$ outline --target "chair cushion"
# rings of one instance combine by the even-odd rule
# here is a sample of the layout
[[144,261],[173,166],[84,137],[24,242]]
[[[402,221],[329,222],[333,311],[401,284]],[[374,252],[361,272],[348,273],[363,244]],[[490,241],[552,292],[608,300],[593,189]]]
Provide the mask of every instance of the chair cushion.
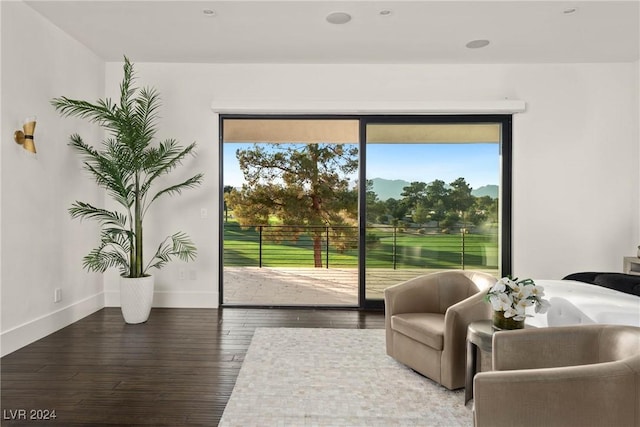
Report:
[[391,317],[391,326],[392,330],[407,336],[436,350],[442,350],[443,348],[445,322],[444,321],[444,314],[434,313],[405,313],[395,315]]

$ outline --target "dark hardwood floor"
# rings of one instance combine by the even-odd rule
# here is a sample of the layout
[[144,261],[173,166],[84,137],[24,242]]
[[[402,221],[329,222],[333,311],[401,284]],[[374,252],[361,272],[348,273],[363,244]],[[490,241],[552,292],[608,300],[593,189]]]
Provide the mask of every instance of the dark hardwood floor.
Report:
[[[1,359],[2,426],[150,426],[217,426],[230,395],[256,327],[345,328],[384,328],[383,312],[365,312],[342,310],[225,308],[221,309],[153,309],[149,321],[140,325],[125,325],[118,308],[106,308]],[[44,418],[48,411],[55,411],[55,420],[37,420],[30,417]]]

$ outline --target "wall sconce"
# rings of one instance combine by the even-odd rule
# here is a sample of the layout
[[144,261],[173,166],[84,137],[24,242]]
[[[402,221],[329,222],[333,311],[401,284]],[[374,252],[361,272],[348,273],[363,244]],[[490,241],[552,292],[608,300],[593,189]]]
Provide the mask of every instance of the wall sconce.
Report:
[[19,130],[15,131],[14,136],[16,143],[22,145],[24,149],[34,154],[36,153],[36,149],[34,139],[34,133],[36,125],[36,117],[30,117],[25,120],[23,127],[23,131]]

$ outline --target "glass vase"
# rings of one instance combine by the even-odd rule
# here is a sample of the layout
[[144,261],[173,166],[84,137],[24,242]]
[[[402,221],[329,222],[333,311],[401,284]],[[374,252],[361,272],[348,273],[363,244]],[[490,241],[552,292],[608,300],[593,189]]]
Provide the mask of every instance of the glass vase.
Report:
[[504,311],[494,311],[492,321],[494,329],[501,330],[505,330],[524,329],[524,320],[514,320],[514,317],[508,318],[504,318]]

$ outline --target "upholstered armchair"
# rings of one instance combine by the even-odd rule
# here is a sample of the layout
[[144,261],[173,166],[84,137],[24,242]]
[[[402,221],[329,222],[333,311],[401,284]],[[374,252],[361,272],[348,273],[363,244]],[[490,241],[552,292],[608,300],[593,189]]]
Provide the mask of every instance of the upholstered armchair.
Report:
[[640,328],[633,326],[593,324],[496,332],[493,337],[493,371],[478,373],[474,379],[474,420],[477,427],[493,427],[542,426],[546,427],[619,426],[640,427]]
[[384,293],[385,305],[386,353],[403,364],[450,389],[463,388],[465,381],[466,339],[467,327],[472,321],[490,318],[490,305],[483,300],[486,290],[497,281],[493,276],[479,272],[456,270],[427,274],[387,288]]

